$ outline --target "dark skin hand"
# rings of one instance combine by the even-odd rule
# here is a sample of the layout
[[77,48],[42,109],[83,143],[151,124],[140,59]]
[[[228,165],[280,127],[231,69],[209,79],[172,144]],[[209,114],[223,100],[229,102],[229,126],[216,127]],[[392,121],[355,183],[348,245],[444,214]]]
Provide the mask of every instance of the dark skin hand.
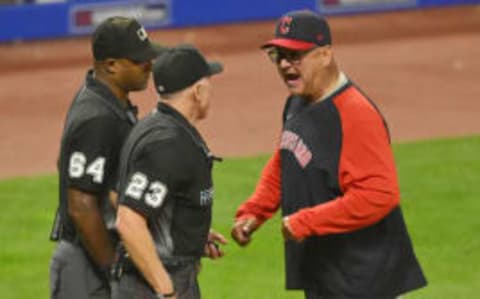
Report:
[[104,222],[96,196],[73,188],[68,188],[68,212],[81,236],[82,242],[86,249],[97,265],[104,269],[110,265],[114,259],[114,249],[107,229]]

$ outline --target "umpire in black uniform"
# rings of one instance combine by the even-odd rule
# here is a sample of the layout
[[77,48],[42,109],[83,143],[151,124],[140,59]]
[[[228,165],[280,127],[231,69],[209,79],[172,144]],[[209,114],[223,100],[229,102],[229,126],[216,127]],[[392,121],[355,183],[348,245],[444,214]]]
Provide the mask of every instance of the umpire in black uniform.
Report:
[[162,50],[151,43],[144,28],[135,19],[120,17],[112,17],[101,23],[92,36],[92,47],[95,67],[87,73],[85,83],[78,92],[68,112],[61,143],[59,162],[59,206],[51,235],[51,239],[59,242],[52,259],[50,268],[51,290],[51,298],[85,299],[90,298],[110,298],[110,291],[108,281],[108,270],[114,258],[116,240],[111,231],[114,227],[114,211],[109,196],[117,182],[117,167],[120,150],[124,140],[136,121],[136,109],[128,99],[129,92],[145,90],[151,71],[152,61]]
[[112,296],[116,299],[134,299],[163,298],[196,299],[201,297],[197,281],[200,258],[205,255],[215,258],[223,255],[215,242],[226,243],[224,237],[210,230],[214,189],[211,174],[214,159],[203,139],[195,127],[198,122],[207,116],[211,94],[211,76],[222,71],[222,64],[207,61],[195,47],[183,45],[164,52],[158,57],[153,66],[154,82],[161,99],[156,110],[149,116],[137,124],[130,134],[122,150],[120,168],[119,201],[117,228],[127,252],[119,263],[117,274],[118,283],[114,284]]

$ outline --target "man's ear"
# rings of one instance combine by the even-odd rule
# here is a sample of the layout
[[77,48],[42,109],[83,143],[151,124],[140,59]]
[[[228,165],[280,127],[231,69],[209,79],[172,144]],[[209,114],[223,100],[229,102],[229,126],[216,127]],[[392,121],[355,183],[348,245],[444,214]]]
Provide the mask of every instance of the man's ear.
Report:
[[324,66],[326,66],[330,65],[333,59],[333,52],[331,48],[331,46],[325,46],[321,48],[322,61]]
[[193,86],[193,90],[194,96],[197,101],[202,99],[205,89],[205,85],[203,81],[204,80],[198,80]]
[[118,63],[117,60],[111,58],[107,58],[107,59],[103,61],[103,63],[104,69],[106,73],[113,74],[117,72]]

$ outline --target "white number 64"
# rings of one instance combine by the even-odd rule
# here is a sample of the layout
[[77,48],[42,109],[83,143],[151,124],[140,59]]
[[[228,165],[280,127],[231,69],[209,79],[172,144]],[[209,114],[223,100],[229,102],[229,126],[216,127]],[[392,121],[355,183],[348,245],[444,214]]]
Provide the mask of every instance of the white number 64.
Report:
[[102,183],[104,175],[104,168],[106,160],[104,157],[97,157],[90,165],[89,164],[85,172],[85,167],[87,163],[87,159],[85,155],[81,152],[75,152],[70,156],[69,167],[69,176],[72,178],[81,178],[85,174],[91,175],[94,182],[97,183]]

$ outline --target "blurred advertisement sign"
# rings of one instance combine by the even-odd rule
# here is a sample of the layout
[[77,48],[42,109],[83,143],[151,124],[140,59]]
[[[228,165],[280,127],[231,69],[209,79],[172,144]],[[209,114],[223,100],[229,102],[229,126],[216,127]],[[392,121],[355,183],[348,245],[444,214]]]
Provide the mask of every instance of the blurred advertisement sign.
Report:
[[171,20],[171,6],[169,0],[145,0],[143,1],[126,1],[104,2],[77,4],[71,5],[69,13],[69,32],[72,34],[82,34],[91,33],[97,25],[107,18],[114,16],[123,16],[136,18],[144,27],[160,27],[170,24]]
[[417,4],[417,0],[317,0],[317,10],[323,13],[349,13],[362,12],[375,11],[386,10],[415,7]]

